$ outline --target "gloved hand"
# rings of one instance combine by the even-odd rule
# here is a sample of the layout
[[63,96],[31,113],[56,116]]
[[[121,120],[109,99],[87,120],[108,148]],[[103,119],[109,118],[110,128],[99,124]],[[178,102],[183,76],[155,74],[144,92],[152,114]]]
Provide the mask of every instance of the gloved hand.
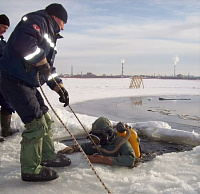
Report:
[[78,152],[79,150],[78,146],[77,145],[73,145],[73,146],[70,147],[70,146],[67,147],[62,150],[61,150],[56,153],[61,154],[71,154],[75,152]]
[[102,155],[96,154],[92,154],[94,155],[89,155],[88,158],[89,159],[91,163],[99,163],[108,165],[112,166],[112,158],[111,157],[107,157]]
[[37,66],[40,73],[40,74],[44,76],[46,81],[47,81],[50,73],[50,66],[48,62],[42,65],[38,66]]
[[65,103],[64,106],[65,107],[69,105],[69,97],[68,93],[64,87],[60,88],[62,89],[62,91],[60,90],[58,91],[59,97],[60,95],[59,101],[63,103]]

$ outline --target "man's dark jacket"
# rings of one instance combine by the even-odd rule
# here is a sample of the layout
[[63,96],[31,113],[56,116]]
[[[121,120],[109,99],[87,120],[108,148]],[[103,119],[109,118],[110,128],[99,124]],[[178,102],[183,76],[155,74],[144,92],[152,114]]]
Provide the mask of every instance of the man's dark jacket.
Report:
[[0,58],[2,56],[4,48],[6,44],[6,41],[5,41],[3,36],[0,36]]
[[[37,74],[39,68],[35,65],[46,57],[49,64],[51,68],[51,72],[54,73],[55,71],[55,67],[53,67],[54,60],[56,52],[56,42],[59,37],[59,33],[60,29],[57,23],[49,16],[45,10],[41,10],[34,12],[30,13],[22,17],[22,20],[18,24],[12,33],[4,49],[3,55],[0,60],[0,67],[2,76],[12,80],[21,82],[31,87],[38,87]],[[47,83],[52,90],[56,84],[53,81]],[[40,75],[40,81],[43,85],[46,81],[44,77]],[[59,83],[63,81],[57,77],[56,79]]]

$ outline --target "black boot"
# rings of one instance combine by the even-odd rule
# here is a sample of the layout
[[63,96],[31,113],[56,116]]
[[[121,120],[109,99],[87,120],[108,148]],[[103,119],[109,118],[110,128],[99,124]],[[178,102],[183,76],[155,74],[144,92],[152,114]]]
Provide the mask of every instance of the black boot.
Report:
[[42,169],[40,173],[38,174],[33,174],[23,173],[22,172],[21,177],[23,181],[33,182],[37,182],[50,181],[58,178],[59,177],[58,173],[54,170],[46,167],[42,167]]
[[0,142],[6,141],[5,140],[1,135],[0,137]]
[[49,161],[42,161],[41,164],[42,166],[51,167],[62,167],[69,166],[71,164],[71,160],[65,155],[67,154],[59,154],[56,159]]
[[5,137],[10,136],[15,133],[18,132],[20,131],[17,129],[12,129],[10,128],[11,120],[12,113],[5,111],[1,110],[1,120],[2,136]]

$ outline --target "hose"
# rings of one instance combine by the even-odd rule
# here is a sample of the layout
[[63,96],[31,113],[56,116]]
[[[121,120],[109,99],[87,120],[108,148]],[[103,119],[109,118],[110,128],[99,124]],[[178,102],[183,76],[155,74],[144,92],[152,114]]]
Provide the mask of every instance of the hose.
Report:
[[126,133],[127,131],[126,135],[122,140],[115,148],[116,149],[114,149],[110,151],[99,147],[99,150],[102,152],[109,154],[113,154],[117,152],[122,145],[126,142],[127,142],[130,137],[131,133],[129,129],[125,129]]

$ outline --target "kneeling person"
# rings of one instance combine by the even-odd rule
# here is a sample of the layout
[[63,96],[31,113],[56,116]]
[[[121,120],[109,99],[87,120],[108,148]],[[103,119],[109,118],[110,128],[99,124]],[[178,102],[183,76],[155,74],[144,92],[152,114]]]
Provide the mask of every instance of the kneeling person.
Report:
[[[81,146],[84,151],[88,156],[89,160],[93,163],[100,163],[112,166],[113,165],[124,166],[129,167],[133,167],[135,162],[135,154],[134,150],[128,140],[124,138],[119,136],[114,130],[111,123],[107,118],[101,117],[100,116],[92,125],[92,129],[90,133],[90,137],[95,141],[97,141],[95,143],[101,145],[99,146],[102,146],[97,149],[92,142],[82,143]],[[69,154],[80,151],[77,145],[73,145],[72,147],[67,147],[64,149],[59,151],[58,153],[67,154]]]

